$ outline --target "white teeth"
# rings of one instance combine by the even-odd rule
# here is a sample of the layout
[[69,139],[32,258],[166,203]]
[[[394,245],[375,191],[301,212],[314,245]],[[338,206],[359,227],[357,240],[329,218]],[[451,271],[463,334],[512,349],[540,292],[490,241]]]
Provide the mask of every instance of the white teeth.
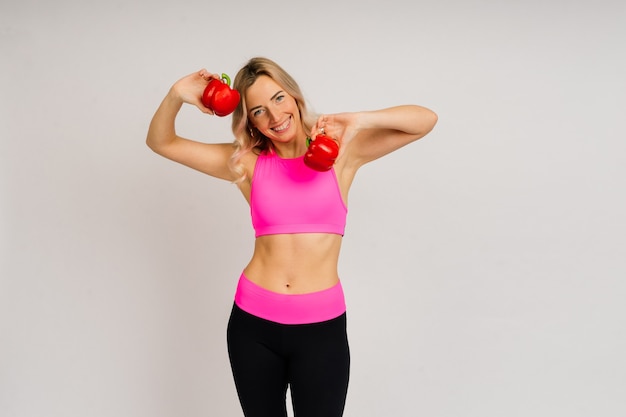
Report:
[[290,118],[283,123],[283,124],[272,129],[273,130],[277,132],[280,132],[284,130],[289,126],[290,122]]

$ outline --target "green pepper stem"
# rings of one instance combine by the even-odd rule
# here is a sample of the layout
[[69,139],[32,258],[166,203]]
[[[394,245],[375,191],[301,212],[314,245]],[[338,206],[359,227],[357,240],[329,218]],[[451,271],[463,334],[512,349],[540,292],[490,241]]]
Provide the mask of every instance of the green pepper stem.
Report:
[[222,73],[222,80],[225,80],[225,82],[230,88],[231,84],[231,80],[229,76],[225,73]]

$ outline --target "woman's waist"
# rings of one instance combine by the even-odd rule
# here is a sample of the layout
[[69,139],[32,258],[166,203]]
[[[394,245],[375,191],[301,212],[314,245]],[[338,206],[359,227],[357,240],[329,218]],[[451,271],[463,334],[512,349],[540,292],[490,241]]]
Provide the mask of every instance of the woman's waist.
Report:
[[276,292],[288,294],[296,294],[322,290],[336,284],[338,280],[337,266],[341,242],[339,237],[331,235],[276,235],[256,239],[253,257],[245,270],[246,276],[253,282],[263,287]]
[[339,280],[336,263],[321,260],[319,263],[304,262],[300,265],[294,264],[288,265],[278,262],[265,262],[254,257],[244,270],[244,275],[252,282],[261,287],[274,292],[284,294],[301,294],[314,292],[324,290],[337,284]]

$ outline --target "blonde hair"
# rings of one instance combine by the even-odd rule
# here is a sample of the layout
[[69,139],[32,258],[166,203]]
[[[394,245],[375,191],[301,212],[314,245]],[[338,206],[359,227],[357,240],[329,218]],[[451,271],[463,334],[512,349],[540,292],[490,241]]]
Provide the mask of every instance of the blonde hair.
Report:
[[246,103],[246,92],[252,86],[259,76],[268,76],[278,84],[291,96],[295,99],[300,115],[301,122],[305,132],[309,132],[315,122],[316,116],[308,110],[304,96],[298,84],[285,70],[272,60],[262,57],[251,58],[238,72],[233,83],[233,88],[239,91],[242,99],[232,115],[232,131],[235,138],[233,145],[235,149],[231,158],[232,169],[240,176],[236,183],[246,179],[246,174],[241,163],[242,156],[250,152],[259,153],[273,149],[272,142],[258,131],[254,131],[248,120],[248,111]]

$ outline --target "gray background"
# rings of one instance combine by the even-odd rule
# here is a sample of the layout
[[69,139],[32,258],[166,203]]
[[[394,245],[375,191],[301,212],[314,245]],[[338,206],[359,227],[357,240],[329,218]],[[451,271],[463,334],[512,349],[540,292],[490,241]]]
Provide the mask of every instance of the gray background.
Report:
[[[626,7],[623,1],[362,1],[162,2],[21,0],[0,5],[0,200],[0,416],[5,417],[95,417],[240,416],[226,354],[225,329],[236,281],[251,253],[253,237],[246,204],[235,187],[160,158],[144,145],[148,124],[162,97],[178,78],[203,68],[232,75],[252,56],[265,55],[279,62],[298,80],[315,110],[324,113],[373,109],[404,103],[419,103],[434,109],[441,119],[428,137],[362,169],[354,184],[340,270],[347,295],[353,366],[346,416],[513,417],[626,416],[626,315],[624,115],[626,111]],[[206,116],[188,105],[179,116],[179,133],[199,140],[231,142],[230,120]]]

